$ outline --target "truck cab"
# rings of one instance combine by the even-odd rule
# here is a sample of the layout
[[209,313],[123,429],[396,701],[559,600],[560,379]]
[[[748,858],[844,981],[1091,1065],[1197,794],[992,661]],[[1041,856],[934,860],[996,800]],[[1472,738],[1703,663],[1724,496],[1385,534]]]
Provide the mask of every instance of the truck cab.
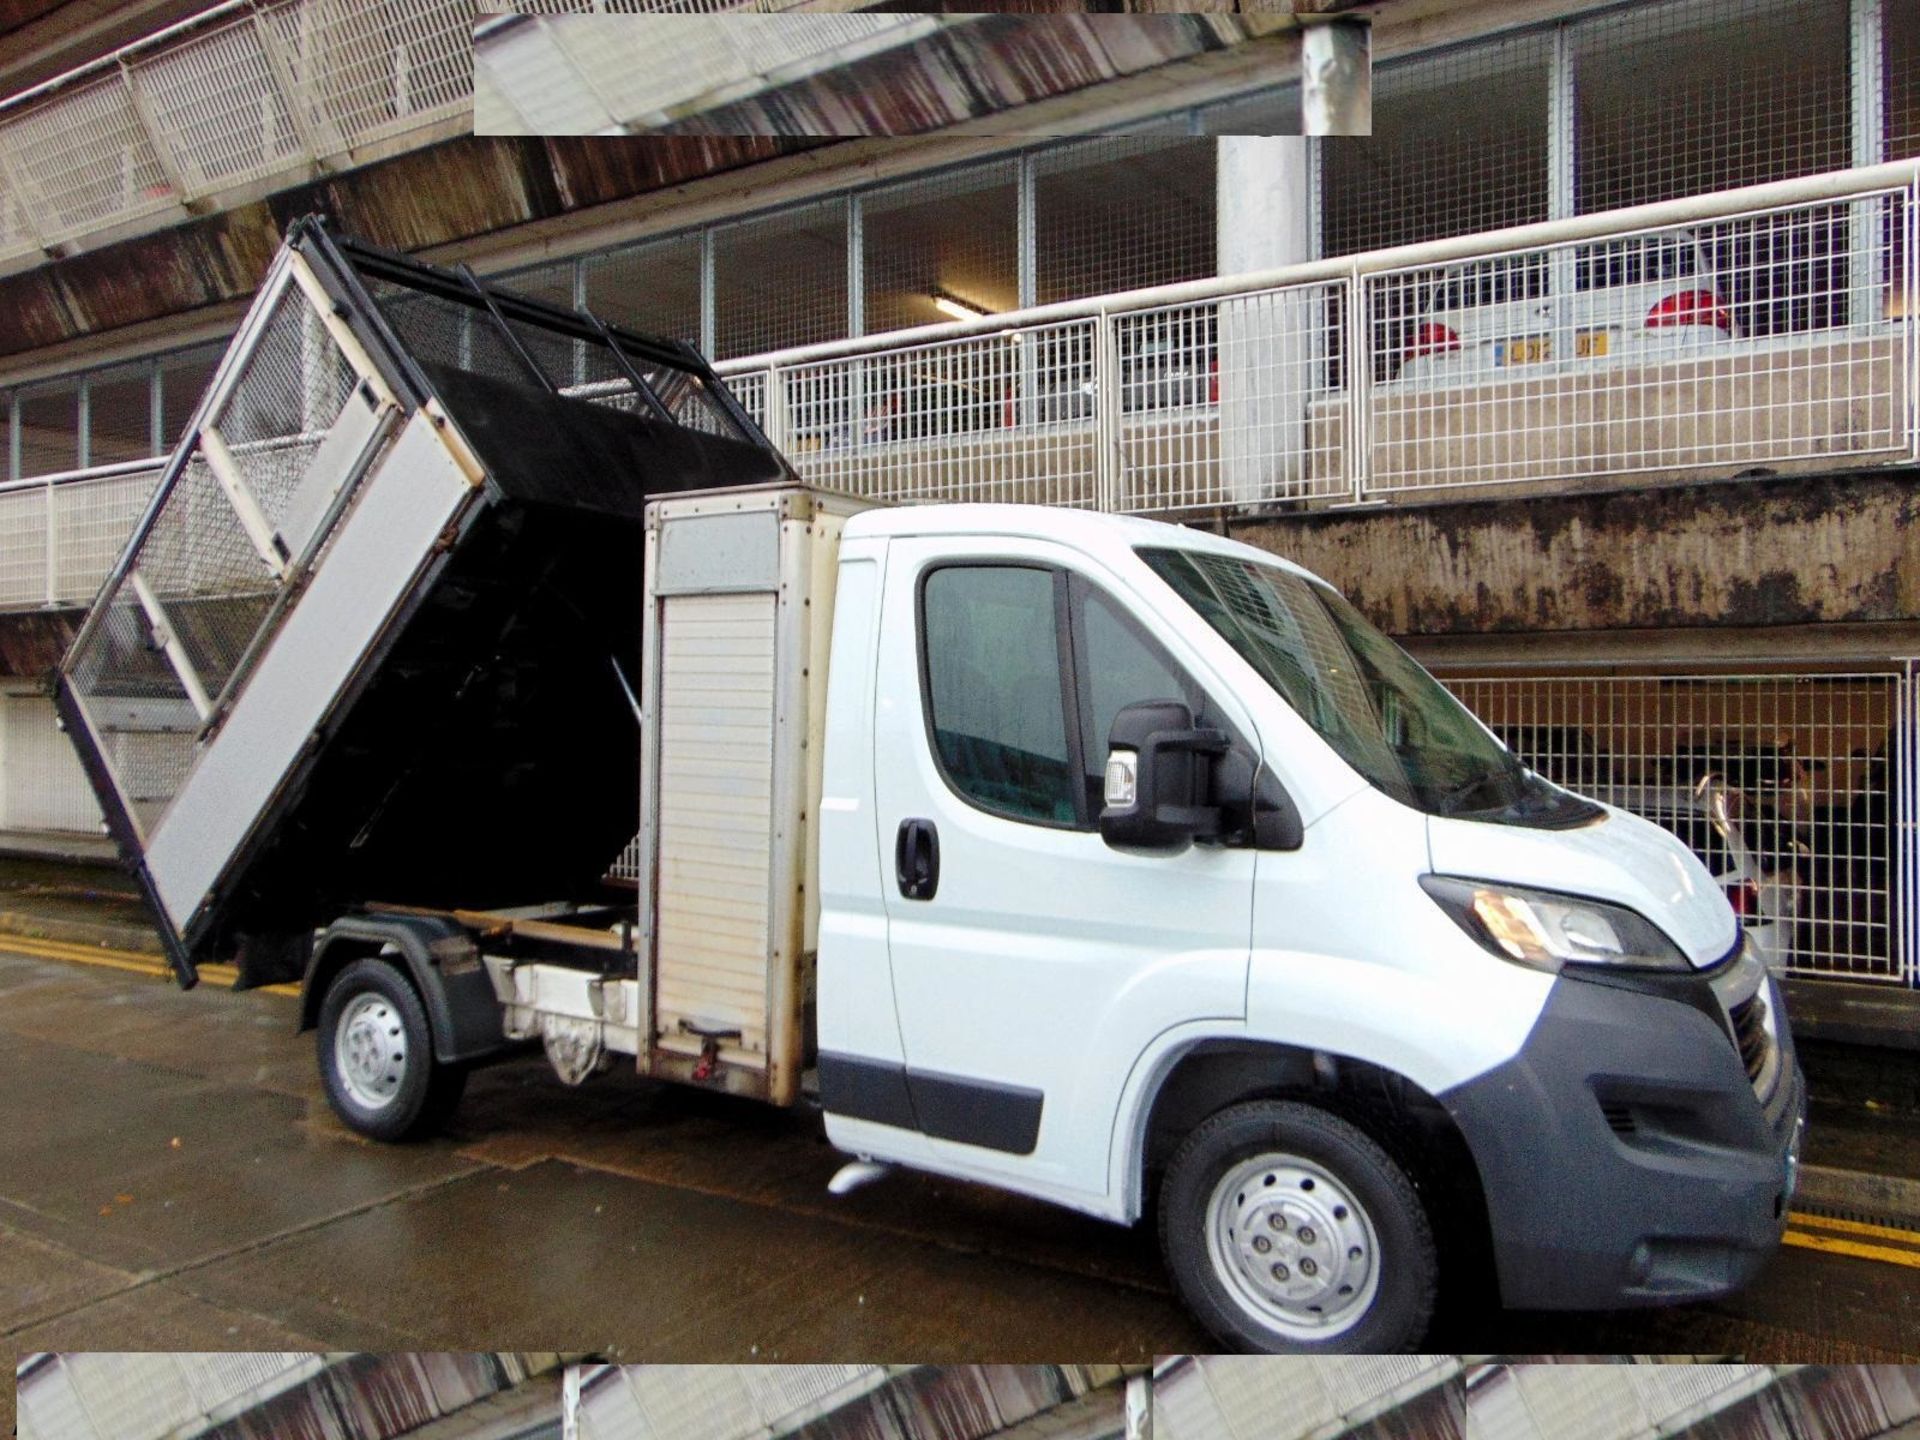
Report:
[[1128,1224],[1142,1217],[1155,1184],[1166,1259],[1188,1303],[1225,1340],[1255,1348],[1391,1349],[1418,1340],[1437,1277],[1436,1229],[1478,1211],[1509,1306],[1599,1308],[1707,1297],[1739,1287],[1766,1260],[1783,1226],[1804,1102],[1778,992],[1712,878],[1680,841],[1645,820],[1568,793],[1527,770],[1431,677],[1315,577],[1251,546],[1155,522],[1031,507],[954,505],[867,512],[850,519],[841,540],[820,816],[819,1076],[829,1138],[855,1155],[997,1184]]

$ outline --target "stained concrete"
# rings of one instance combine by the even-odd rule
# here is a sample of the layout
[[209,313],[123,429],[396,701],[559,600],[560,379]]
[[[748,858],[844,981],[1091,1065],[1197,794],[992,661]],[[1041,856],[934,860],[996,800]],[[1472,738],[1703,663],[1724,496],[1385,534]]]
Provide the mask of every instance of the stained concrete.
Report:
[[1419,636],[1889,623],[1920,621],[1920,571],[1910,561],[1919,503],[1910,470],[1709,483],[1308,513],[1233,525],[1235,537],[1278,552],[1324,577],[1392,635]]

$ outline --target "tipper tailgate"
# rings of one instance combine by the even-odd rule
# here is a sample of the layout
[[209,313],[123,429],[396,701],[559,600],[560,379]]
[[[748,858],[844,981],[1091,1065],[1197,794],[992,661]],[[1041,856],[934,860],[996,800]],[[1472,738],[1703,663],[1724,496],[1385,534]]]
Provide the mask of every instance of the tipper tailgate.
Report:
[[497,907],[588,894],[638,824],[638,748],[631,694],[639,679],[644,503],[653,494],[790,479],[789,468],[690,346],[633,335],[593,319],[338,238],[312,220],[295,225],[57,676],[57,702],[120,846],[153,907],[179,978],[191,984],[197,961],[238,954],[250,979],[266,978],[295,955],[310,929],[359,901]]

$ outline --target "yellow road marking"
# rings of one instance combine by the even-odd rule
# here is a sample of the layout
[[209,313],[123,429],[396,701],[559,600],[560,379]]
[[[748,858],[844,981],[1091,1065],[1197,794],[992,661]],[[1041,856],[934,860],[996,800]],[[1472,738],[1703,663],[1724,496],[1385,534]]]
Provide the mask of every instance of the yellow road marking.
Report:
[[1790,1212],[1790,1219],[1797,1224],[1818,1229],[1827,1229],[1849,1234],[1875,1237],[1920,1246],[1920,1232],[1888,1225],[1815,1215],[1801,1212]]
[[[142,953],[87,946],[67,942],[0,934],[0,949],[42,958],[80,964],[167,979],[174,978],[171,968],[163,959]],[[224,964],[202,964],[197,971],[206,982],[231,988],[238,978],[237,968]],[[301,988],[293,984],[275,984],[256,988],[271,994],[298,997]]]
[[1782,1237],[1784,1244],[1801,1248],[1865,1259],[1920,1269],[1920,1252],[1897,1249],[1887,1246],[1867,1244],[1831,1236],[1806,1234],[1789,1229]]

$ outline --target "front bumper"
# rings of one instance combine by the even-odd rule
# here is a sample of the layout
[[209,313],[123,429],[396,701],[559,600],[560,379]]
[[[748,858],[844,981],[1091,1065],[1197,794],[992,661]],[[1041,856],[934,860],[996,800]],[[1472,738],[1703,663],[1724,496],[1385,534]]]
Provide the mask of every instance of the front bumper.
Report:
[[1786,1219],[1805,1114],[1805,1089],[1776,987],[1755,960],[1736,962],[1774,1012],[1771,1034],[1777,1061],[1755,1085],[1730,1034],[1722,997],[1730,984],[1692,976],[1621,982],[1561,976],[1526,1044],[1513,1060],[1441,1096],[1473,1153],[1485,1193],[1503,1302],[1514,1308],[1607,1309],[1711,1298],[1746,1285],[1777,1247]]

